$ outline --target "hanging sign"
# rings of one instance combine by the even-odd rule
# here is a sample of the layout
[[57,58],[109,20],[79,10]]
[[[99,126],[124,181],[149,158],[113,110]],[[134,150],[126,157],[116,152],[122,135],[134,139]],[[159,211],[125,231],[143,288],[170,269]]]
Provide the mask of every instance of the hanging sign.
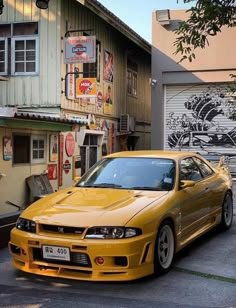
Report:
[[96,37],[94,36],[80,36],[76,37],[66,37],[64,40],[64,62],[65,64],[74,63],[95,63],[96,61]]
[[96,78],[77,78],[76,81],[76,98],[91,97],[95,97],[96,99],[97,93],[97,85]]

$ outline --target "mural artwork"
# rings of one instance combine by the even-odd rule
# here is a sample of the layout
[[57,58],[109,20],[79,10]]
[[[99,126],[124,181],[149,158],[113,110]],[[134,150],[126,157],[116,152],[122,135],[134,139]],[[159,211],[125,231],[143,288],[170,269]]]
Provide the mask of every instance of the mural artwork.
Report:
[[209,153],[222,153],[230,155],[236,154],[236,110],[235,101],[232,95],[232,88],[224,88],[210,87],[206,90],[198,95],[191,95],[184,103],[185,112],[180,116],[175,112],[170,112],[167,117],[168,145],[171,149],[196,151],[202,154],[203,151]]

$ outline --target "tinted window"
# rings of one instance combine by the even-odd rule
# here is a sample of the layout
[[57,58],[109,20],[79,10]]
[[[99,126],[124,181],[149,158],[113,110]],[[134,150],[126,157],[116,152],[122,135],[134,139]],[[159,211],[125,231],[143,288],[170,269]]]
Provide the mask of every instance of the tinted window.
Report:
[[191,180],[196,182],[202,179],[202,176],[198,167],[192,158],[185,158],[187,159],[183,159],[180,164],[180,180]]
[[196,162],[199,168],[200,169],[203,176],[203,177],[207,177],[213,174],[214,173],[212,169],[204,162],[201,159],[195,158],[194,159]]

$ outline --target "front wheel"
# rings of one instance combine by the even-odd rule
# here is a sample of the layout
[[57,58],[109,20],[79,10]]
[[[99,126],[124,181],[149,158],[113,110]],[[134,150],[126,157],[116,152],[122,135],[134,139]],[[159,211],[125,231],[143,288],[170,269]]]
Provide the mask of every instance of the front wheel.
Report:
[[175,241],[174,234],[172,226],[170,222],[167,221],[162,223],[159,229],[155,245],[154,264],[154,271],[156,275],[163,274],[167,272],[168,272],[171,267],[173,261],[175,250]]
[[222,212],[221,221],[220,225],[223,230],[226,230],[230,228],[232,224],[233,218],[233,201],[231,196],[228,192],[225,196],[222,207]]

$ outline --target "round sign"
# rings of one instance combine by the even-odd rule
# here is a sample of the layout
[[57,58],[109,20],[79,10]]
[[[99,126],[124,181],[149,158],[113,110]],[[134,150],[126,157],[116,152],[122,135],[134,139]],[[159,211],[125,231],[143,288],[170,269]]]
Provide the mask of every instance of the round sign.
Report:
[[74,48],[74,53],[75,51],[76,55],[82,55],[85,51],[86,53],[87,49],[86,46],[85,46],[81,44],[77,44]]
[[68,174],[71,168],[71,162],[70,164],[69,160],[65,160],[64,165],[63,163],[63,168],[65,173]]
[[65,140],[65,144],[66,152],[69,157],[73,155],[74,154],[75,146],[75,142],[74,137],[72,133],[68,133],[66,136]]

